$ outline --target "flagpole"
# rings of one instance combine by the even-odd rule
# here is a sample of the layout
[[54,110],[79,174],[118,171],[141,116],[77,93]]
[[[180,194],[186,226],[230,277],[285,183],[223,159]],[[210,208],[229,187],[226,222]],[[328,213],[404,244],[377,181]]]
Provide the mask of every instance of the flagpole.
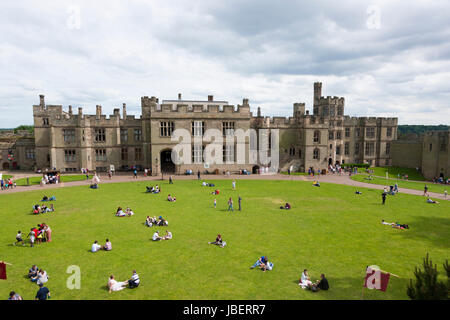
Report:
[[11,266],[13,265],[4,261],[2,261],[0,262],[8,265],[12,265]]

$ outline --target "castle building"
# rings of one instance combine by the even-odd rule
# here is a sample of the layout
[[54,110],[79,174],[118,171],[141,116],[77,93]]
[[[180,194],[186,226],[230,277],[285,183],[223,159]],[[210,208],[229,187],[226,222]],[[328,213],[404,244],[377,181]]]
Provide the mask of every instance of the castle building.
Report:
[[[44,96],[40,94],[40,103],[33,106],[34,127],[35,169],[55,168],[64,172],[79,172],[81,168],[106,172],[112,164],[116,170],[125,170],[135,166],[139,168],[151,168],[153,175],[169,172],[182,175],[187,170],[216,172],[245,170],[255,172],[262,166],[259,155],[252,161],[248,155],[250,150],[260,150],[262,139],[271,143],[273,132],[277,130],[279,141],[279,171],[285,171],[289,168],[296,171],[306,171],[310,168],[325,169],[331,164],[356,163],[367,163],[377,166],[391,165],[391,144],[397,137],[397,118],[351,117],[344,114],[345,100],[341,97],[322,96],[322,83],[314,83],[313,114],[305,109],[305,103],[294,103],[292,117],[262,117],[259,107],[255,117],[251,111],[248,99],[243,99],[242,105],[234,106],[225,101],[217,101],[210,95],[206,101],[183,100],[180,93],[177,100],[164,100],[160,102],[157,97],[141,97],[141,117],[127,115],[126,104],[121,109],[114,109],[113,114],[108,117],[102,113],[102,107],[98,104],[95,115],[84,115],[81,106],[75,114],[70,105],[66,112],[61,105],[46,105]],[[193,143],[199,138],[204,140],[209,129],[215,129],[226,141],[217,150],[223,163],[206,163],[204,159],[207,142]],[[177,145],[189,146],[188,150],[191,163],[175,164],[170,155]],[[250,134],[244,139],[228,139],[238,132],[249,132],[253,129],[264,134],[254,137]],[[188,140],[174,139],[177,129],[184,129],[190,136]],[[237,162],[238,150],[245,150],[245,160]]]

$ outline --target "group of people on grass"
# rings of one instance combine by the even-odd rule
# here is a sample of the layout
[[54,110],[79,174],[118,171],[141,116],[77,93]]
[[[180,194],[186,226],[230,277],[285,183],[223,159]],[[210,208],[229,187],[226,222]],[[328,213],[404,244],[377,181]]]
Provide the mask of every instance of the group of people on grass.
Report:
[[[50,227],[46,224],[42,223],[37,225],[37,227],[35,227],[31,228],[29,233],[28,234],[27,238],[29,238],[31,247],[34,247],[34,243],[50,242],[52,241],[51,237],[52,231]],[[22,232],[19,230],[16,236],[16,240],[14,243],[14,245],[22,244],[22,246],[25,246],[25,242],[23,238]]]
[[252,269],[258,267],[263,271],[265,272],[267,270],[271,271],[273,268],[274,264],[268,260],[267,256],[262,256],[249,268]]
[[174,196],[176,195],[172,196],[169,194],[167,198],[168,201],[171,202],[175,202],[176,200],[176,196]]
[[41,268],[40,269],[35,265],[34,265],[29,269],[28,273],[28,277],[32,282],[36,282],[38,285],[47,283],[49,279],[49,276],[46,271]]
[[108,280],[107,286],[110,293],[114,291],[119,291],[127,287],[127,286],[131,289],[136,288],[138,287],[140,283],[140,279],[138,274],[137,273],[134,269],[131,278],[127,280],[122,282],[115,280],[115,279],[114,275],[111,275]]
[[146,186],[146,193],[152,193],[156,194],[161,192],[161,190],[157,184],[155,187],[151,186]]
[[155,231],[155,232],[152,237],[152,241],[167,240],[171,240],[172,238],[172,233],[170,231],[166,230],[166,235],[162,237],[159,235],[159,231]]
[[208,242],[209,244],[213,244],[218,246],[222,248],[225,246],[226,246],[226,242],[222,239],[221,234],[218,234],[215,241],[211,242]]
[[120,207],[118,207],[116,211],[115,216],[119,217],[123,217],[127,216],[130,217],[134,215],[134,212],[128,206],[127,209],[125,211]]
[[99,245],[97,240],[95,240],[91,247],[91,252],[97,252],[101,250],[107,251],[111,251],[112,249],[112,245],[109,239],[107,239],[106,238],[105,243],[102,247],[100,244]]
[[320,290],[328,290],[329,288],[329,284],[324,274],[321,274],[320,279],[315,282],[312,282],[308,273],[307,269],[304,269],[299,280],[299,284],[302,288],[303,289],[308,289],[312,291],[312,292],[316,292]]
[[33,214],[41,214],[49,212],[53,212],[55,211],[54,206],[53,204],[50,204],[50,207],[45,206],[47,205],[42,205],[36,204],[32,207],[32,210]]
[[147,227],[158,226],[168,226],[168,221],[166,220],[161,216],[157,219],[155,215],[154,217],[147,216],[145,223],[145,224]]
[[3,179],[0,179],[0,190],[6,190],[11,189],[16,187],[16,183],[14,182],[12,178],[5,179],[1,178]]
[[393,223],[385,222],[387,221],[383,220],[382,219],[381,224],[385,225],[389,225],[393,227],[393,228],[402,229],[409,229],[409,225],[405,224],[401,224],[397,222]]

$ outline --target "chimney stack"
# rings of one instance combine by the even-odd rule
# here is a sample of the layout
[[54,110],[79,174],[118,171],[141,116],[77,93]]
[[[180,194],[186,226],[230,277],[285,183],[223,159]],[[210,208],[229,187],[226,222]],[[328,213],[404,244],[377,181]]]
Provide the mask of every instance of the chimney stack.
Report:
[[180,93],[178,93],[178,100],[182,100],[182,94]]
[[101,107],[102,109],[101,105],[97,105],[96,108],[96,119],[100,119],[102,112]]
[[257,112],[257,117],[261,117],[261,109],[259,106]]
[[127,116],[126,103],[123,103],[123,119],[126,119]]
[[45,96],[41,94],[40,96],[39,94],[40,100],[40,105],[41,107],[45,107],[45,100],[44,98]]
[[69,105],[69,112],[68,110],[69,115],[72,115],[73,114],[72,107],[73,106]]
[[82,116],[83,112],[82,109],[83,111],[82,107],[79,107],[78,110],[78,115],[81,116]]
[[213,101],[213,95],[208,95],[208,101]]
[[248,106],[249,105],[248,101],[250,100],[248,98],[244,98],[243,101],[243,106]]

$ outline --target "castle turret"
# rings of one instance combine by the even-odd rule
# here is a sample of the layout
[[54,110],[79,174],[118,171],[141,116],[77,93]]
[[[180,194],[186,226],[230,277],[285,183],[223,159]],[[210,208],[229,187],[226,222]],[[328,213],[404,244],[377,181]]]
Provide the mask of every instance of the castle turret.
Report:
[[123,113],[123,119],[126,119],[127,115],[126,103],[123,103],[123,109],[122,107]]
[[72,109],[72,107],[70,104],[69,107],[69,111],[68,112],[71,117],[73,113]]

